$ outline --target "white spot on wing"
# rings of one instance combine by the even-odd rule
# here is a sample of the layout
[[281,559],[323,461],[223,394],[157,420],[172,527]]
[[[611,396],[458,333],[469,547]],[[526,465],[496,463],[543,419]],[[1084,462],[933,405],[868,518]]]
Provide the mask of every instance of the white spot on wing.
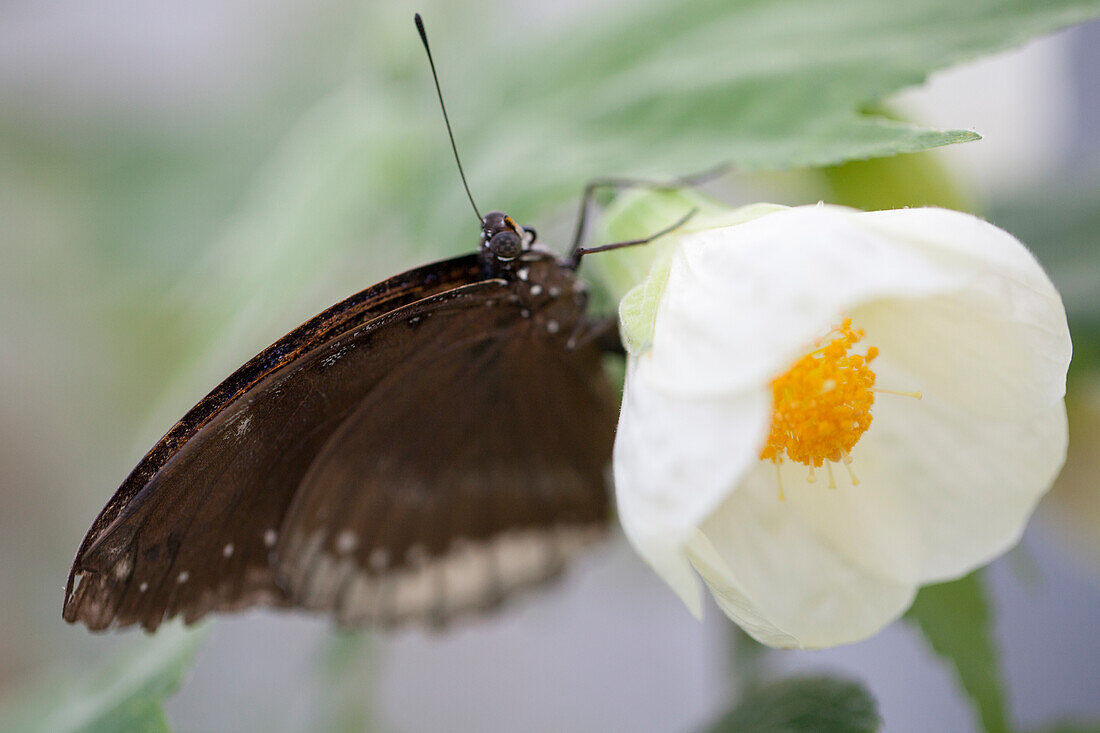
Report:
[[555,320],[552,319],[547,321],[546,326],[547,331],[551,334],[556,334],[560,329],[560,324]]
[[348,529],[344,529],[337,534],[336,543],[336,549],[341,554],[346,554],[353,551],[358,546],[358,538],[352,530]]
[[404,564],[380,577],[376,574],[387,567],[390,557],[385,548],[375,548],[367,557],[371,572],[361,569],[350,577],[347,563],[326,558],[314,565],[313,572],[331,574],[330,578],[310,578],[307,596],[320,603],[324,593],[313,591],[341,588],[328,597],[339,606],[335,609],[341,623],[358,625],[387,624],[413,620],[435,620],[494,605],[502,595],[519,588],[536,584],[556,574],[568,559],[605,534],[603,526],[576,527],[568,526],[509,532],[486,540],[456,539],[445,555],[430,557],[424,545],[414,545],[407,551]]
[[185,570],[180,572],[177,577],[177,583],[180,584],[186,583],[189,580],[190,576],[189,572]]
[[392,611],[397,619],[419,617],[438,605],[440,599],[436,593],[443,590],[438,584],[438,577],[426,568],[422,568],[418,570],[402,572],[394,578],[395,584],[393,588]]
[[332,608],[340,590],[356,573],[356,566],[352,558],[337,558],[323,553],[316,556],[315,562],[310,563],[310,574],[303,589],[303,598],[307,607],[318,608]]
[[452,545],[452,550],[444,562],[444,583],[446,591],[445,600],[447,609],[459,610],[478,607],[494,599],[497,584],[495,564],[491,560],[484,543],[457,542]]
[[542,292],[543,289],[541,285],[535,284],[530,287],[530,294],[533,296],[539,296]]
[[239,421],[236,427],[236,436],[241,437],[248,432],[253,417],[249,414]]
[[503,581],[508,580],[515,584],[524,584],[543,576],[549,563],[549,555],[552,550],[552,545],[545,533],[526,532],[514,534],[501,539],[491,545],[489,550],[495,555],[498,571]]
[[139,592],[143,593],[147,590],[149,585],[148,582],[142,582],[139,586]]
[[263,539],[266,547],[271,548],[275,546],[278,536],[278,535],[275,529],[267,529],[264,533]]
[[126,555],[118,560],[113,569],[115,575],[118,580],[124,580],[129,576],[133,566],[132,556]]
[[227,543],[223,548],[222,553],[225,558],[229,558],[233,555],[235,547],[233,543]]

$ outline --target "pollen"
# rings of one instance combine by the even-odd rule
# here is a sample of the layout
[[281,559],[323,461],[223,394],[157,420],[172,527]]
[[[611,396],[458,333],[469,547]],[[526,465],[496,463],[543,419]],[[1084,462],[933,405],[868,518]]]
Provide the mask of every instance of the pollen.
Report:
[[850,462],[849,453],[870,426],[876,376],[870,365],[879,354],[875,346],[867,348],[865,354],[851,353],[864,336],[864,331],[852,328],[851,318],[845,318],[840,326],[836,327],[815,344],[815,348],[803,356],[787,371],[772,381],[773,411],[770,432],[759,458],[778,464],[787,459],[808,466],[812,478],[815,467],[827,466],[830,488],[836,485],[829,462]]

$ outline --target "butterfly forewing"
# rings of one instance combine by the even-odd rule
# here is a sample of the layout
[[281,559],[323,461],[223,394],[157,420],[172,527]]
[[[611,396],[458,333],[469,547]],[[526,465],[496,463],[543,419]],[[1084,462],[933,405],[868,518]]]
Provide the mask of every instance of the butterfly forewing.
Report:
[[[283,594],[273,583],[266,552],[251,552],[231,535],[243,525],[278,526],[292,493],[311,458],[311,444],[319,444],[324,424],[308,426],[298,450],[276,450],[273,437],[288,418],[306,422],[312,414],[308,402],[313,393],[308,380],[274,387],[273,383],[289,365],[345,332],[411,303],[477,280],[481,269],[476,256],[469,255],[407,271],[358,293],[317,316],[268,348],[220,384],[168,432],[137,466],[96,519],[78,551],[66,588],[64,618],[96,628],[140,622],[155,629],[166,609],[198,588],[211,592],[217,608],[233,608],[257,602],[278,602]],[[184,544],[184,534],[218,542],[223,562],[202,575],[195,567],[179,569],[175,581],[181,586],[204,579],[181,589],[165,583]]]

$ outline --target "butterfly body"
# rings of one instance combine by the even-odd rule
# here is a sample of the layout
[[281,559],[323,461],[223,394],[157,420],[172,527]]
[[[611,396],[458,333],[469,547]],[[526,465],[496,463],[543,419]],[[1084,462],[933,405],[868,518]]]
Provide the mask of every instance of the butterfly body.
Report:
[[607,326],[588,321],[585,292],[572,267],[533,245],[534,234],[497,211],[484,217],[479,252],[410,270],[350,297],[302,325],[242,366],[185,415],[141,461],[98,516],[77,553],[66,589],[64,618],[97,629],[139,624],[150,631],[177,614],[189,623],[209,613],[260,605],[299,607],[324,612],[347,625],[385,627],[413,620],[440,624],[455,616],[493,606],[511,592],[555,576],[570,556],[605,532],[609,511],[605,476],[617,412],[615,396],[603,375],[596,337]]

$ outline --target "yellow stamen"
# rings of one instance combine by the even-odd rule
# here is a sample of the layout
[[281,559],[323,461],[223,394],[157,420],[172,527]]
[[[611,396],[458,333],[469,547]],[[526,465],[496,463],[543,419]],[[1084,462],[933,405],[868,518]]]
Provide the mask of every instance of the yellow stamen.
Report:
[[859,485],[861,483],[851,467],[853,460],[851,456],[848,452],[844,452],[842,460],[842,463],[847,471],[853,486]]
[[773,413],[770,434],[760,456],[765,461],[786,458],[809,467],[809,483],[815,481],[814,469],[830,461],[839,462],[853,448],[872,421],[870,410],[874,400],[873,388],[875,375],[868,365],[879,355],[876,347],[869,347],[865,355],[848,353],[864,336],[863,331],[851,328],[851,318],[845,318],[841,325],[828,334],[832,338],[816,344],[815,348],[798,360],[787,372],[772,381]]
[[772,464],[775,466],[778,489],[778,497],[780,501],[785,501],[785,494],[781,476],[780,461],[776,461]]
[[873,387],[872,392],[879,393],[910,397],[920,400],[924,397],[921,391],[899,391],[886,389],[874,388]]
[[829,478],[829,489],[836,489],[837,485],[835,479],[831,462],[827,461],[826,460],[825,465],[827,469]]

